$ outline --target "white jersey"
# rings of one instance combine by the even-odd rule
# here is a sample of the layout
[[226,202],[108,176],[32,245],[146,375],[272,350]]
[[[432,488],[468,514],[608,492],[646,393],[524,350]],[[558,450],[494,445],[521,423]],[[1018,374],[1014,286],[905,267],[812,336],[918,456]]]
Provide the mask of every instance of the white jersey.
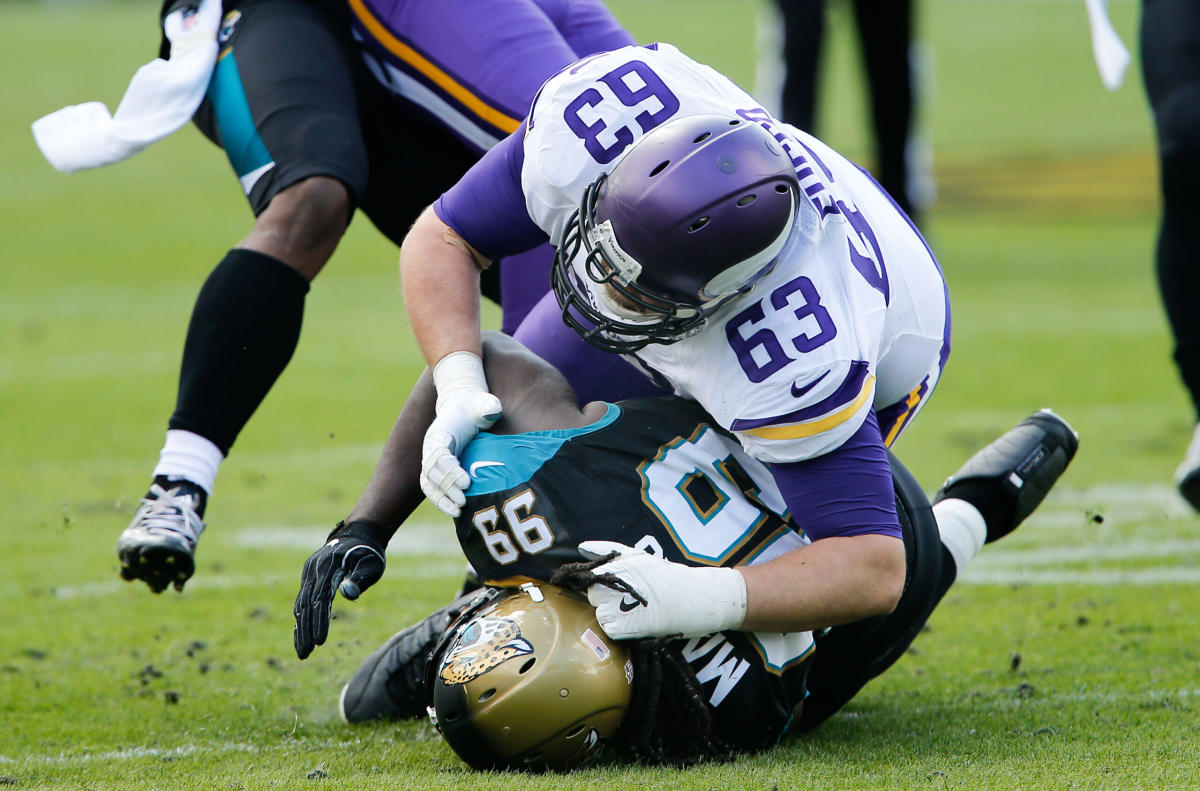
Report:
[[612,168],[632,142],[670,118],[706,113],[735,114],[770,131],[793,159],[803,198],[797,210],[795,231],[771,274],[709,318],[703,330],[671,345],[650,344],[636,354],[637,361],[669,381],[678,394],[699,401],[722,426],[734,432],[750,455],[767,462],[800,461],[831,452],[856,433],[870,411],[893,407],[897,419],[882,427],[889,445],[936,384],[948,350],[949,312],[944,280],[924,241],[887,195],[863,171],[812,136],[772,118],[756,101],[725,77],[664,44],[619,49],[588,58],[546,82],[535,101],[525,137],[522,185],[530,217],[555,241],[559,240],[587,185]]

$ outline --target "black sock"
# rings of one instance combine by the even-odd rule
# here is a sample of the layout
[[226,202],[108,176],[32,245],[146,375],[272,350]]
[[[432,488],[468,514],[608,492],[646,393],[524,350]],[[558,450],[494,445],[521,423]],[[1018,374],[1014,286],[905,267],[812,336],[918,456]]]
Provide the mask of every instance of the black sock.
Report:
[[189,326],[182,362],[177,406],[168,427],[190,431],[209,439],[227,456],[236,437],[289,362],[299,338],[305,297],[310,284],[295,270],[275,258],[245,249],[232,249],[209,276],[197,298]]

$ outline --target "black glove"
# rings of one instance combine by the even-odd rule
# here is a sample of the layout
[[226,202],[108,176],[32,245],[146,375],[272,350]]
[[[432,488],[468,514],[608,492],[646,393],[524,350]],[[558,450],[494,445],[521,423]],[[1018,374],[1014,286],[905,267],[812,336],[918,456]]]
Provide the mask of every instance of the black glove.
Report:
[[380,528],[364,519],[348,523],[340,522],[329,535],[327,543],[310,556],[303,567],[300,591],[294,605],[294,646],[299,659],[305,659],[315,647],[324,643],[328,635],[330,618],[335,590],[340,589],[345,598],[353,600],[382,577],[385,567],[384,553],[386,541]]

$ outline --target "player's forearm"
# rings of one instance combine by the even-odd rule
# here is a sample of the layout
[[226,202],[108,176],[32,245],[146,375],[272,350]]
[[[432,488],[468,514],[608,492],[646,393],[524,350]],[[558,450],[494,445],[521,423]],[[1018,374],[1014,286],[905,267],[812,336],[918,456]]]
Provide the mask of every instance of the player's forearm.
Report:
[[378,526],[385,534],[383,540],[388,540],[424,499],[419,483],[421,441],[434,416],[435,395],[430,372],[426,369],[412,390],[388,437],[376,467],[364,491],[346,519],[347,523],[359,519],[367,520]]
[[868,534],[850,537],[833,537],[820,540],[757,566],[739,567],[747,587],[747,610],[742,629],[749,631],[795,631],[819,629],[892,612],[902,592],[905,576],[905,554],[902,540],[888,536]]
[[414,334],[427,362],[431,367],[452,351],[465,351],[481,355],[479,288],[479,263],[468,246],[429,209],[425,210],[404,240],[400,256],[400,265],[405,305]]

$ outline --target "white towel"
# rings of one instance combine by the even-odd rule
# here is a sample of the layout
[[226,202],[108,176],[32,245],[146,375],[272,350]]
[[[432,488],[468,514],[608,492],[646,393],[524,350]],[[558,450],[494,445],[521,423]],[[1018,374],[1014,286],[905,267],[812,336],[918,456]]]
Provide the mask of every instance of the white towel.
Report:
[[1114,91],[1121,86],[1125,71],[1131,60],[1130,54],[1111,23],[1107,13],[1108,0],[1085,0],[1090,24],[1093,53],[1103,83],[1108,90]]
[[164,19],[164,31],[172,46],[169,60],[156,59],[140,68],[133,77],[115,114],[111,116],[103,102],[93,102],[67,106],[32,123],[32,132],[41,151],[52,166],[65,173],[102,166],[123,160],[176,131],[191,119],[204,97],[218,54],[217,34],[222,16],[222,0],[200,0],[198,7],[187,7],[174,11]]

